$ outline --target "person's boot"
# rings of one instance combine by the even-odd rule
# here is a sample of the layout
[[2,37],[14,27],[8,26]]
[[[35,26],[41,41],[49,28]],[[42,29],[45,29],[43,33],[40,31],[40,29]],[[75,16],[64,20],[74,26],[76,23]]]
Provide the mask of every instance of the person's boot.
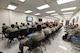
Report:
[[21,52],[17,52],[19,53],[23,53],[23,50],[19,51]]
[[17,52],[20,53],[24,53],[22,52]]

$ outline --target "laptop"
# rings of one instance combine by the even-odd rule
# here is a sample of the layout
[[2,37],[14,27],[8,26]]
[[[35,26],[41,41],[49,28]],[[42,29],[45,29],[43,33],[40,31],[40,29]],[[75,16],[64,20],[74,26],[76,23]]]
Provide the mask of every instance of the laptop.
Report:
[[79,37],[78,36],[74,36],[71,38],[79,40]]
[[30,34],[27,35],[28,37],[32,37],[33,36],[31,32]]

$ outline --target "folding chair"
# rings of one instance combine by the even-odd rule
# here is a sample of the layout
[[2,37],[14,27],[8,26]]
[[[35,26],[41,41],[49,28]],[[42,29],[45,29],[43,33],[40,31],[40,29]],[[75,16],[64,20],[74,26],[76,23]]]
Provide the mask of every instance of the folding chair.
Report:
[[18,40],[19,32],[20,31],[15,31],[13,32],[9,32],[8,36],[5,38],[8,38],[8,43],[10,49],[10,46],[11,42],[15,39],[13,38],[17,38]]

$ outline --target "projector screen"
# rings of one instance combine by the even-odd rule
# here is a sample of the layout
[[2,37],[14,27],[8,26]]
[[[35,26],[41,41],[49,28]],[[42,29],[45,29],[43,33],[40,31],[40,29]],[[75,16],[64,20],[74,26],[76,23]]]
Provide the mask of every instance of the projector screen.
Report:
[[27,22],[32,22],[33,21],[33,17],[29,16],[25,19],[27,19]]

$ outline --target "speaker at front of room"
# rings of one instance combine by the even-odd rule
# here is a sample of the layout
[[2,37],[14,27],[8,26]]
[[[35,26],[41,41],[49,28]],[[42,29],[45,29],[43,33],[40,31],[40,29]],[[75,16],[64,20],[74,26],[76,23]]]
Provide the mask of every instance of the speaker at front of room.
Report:
[[42,20],[43,19],[39,18],[39,22],[42,22]]

